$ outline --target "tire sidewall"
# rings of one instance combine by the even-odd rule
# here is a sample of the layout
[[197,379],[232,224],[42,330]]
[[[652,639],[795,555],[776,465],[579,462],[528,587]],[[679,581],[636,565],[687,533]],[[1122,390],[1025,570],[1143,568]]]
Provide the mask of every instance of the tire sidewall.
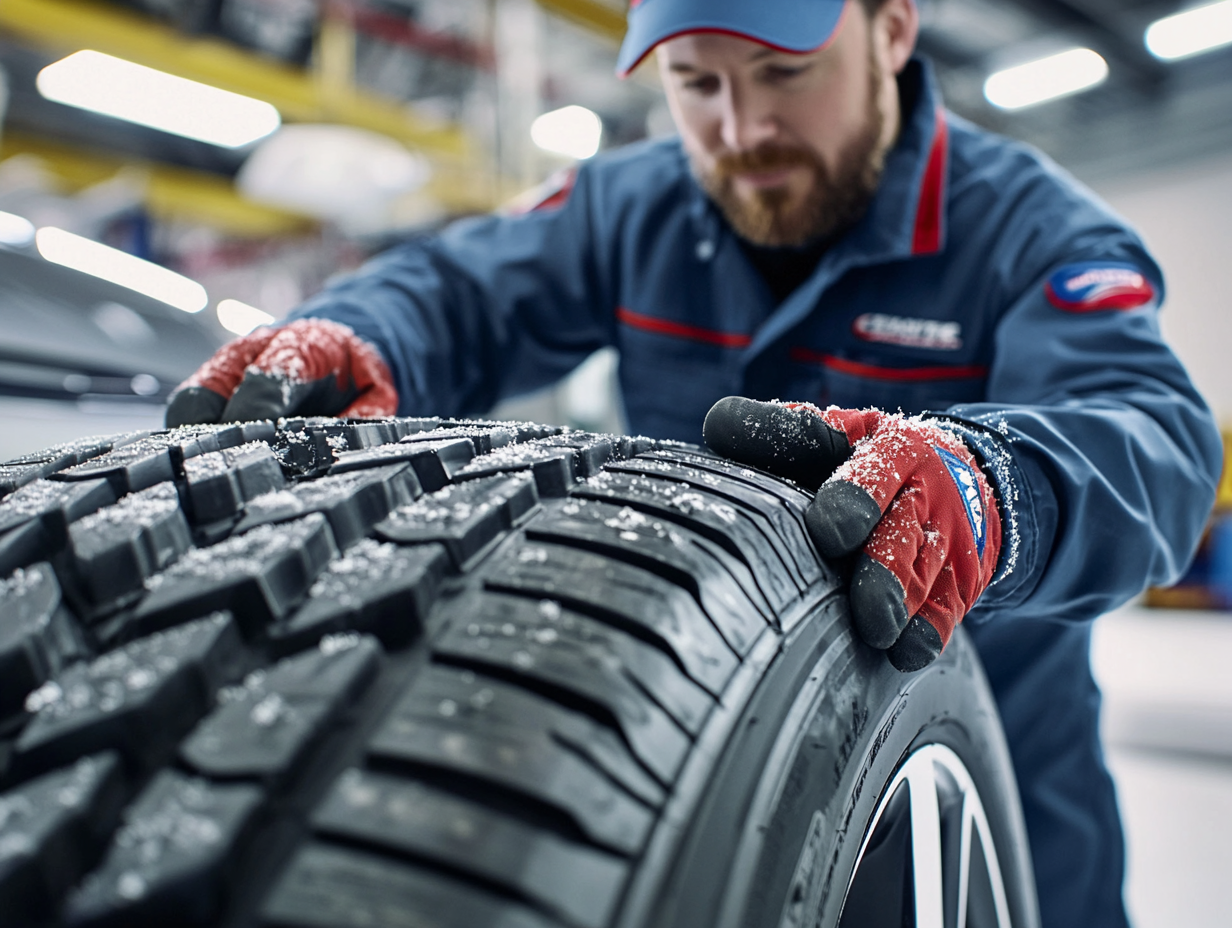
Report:
[[[1038,922],[1034,885],[1020,803],[997,710],[974,648],[959,629],[941,658],[917,674],[901,674],[880,653],[864,645],[851,632],[844,597],[833,600],[784,643],[784,648],[759,685],[710,783],[659,900],[652,924],[717,928],[830,928],[839,924],[845,895],[871,821],[897,770],[914,751],[933,743],[951,748],[965,764],[979,792],[993,836],[1014,927],[1033,928]],[[715,849],[724,830],[712,817],[726,818],[726,833],[740,832],[723,854]],[[761,726],[778,729],[769,749],[752,734]],[[797,695],[784,702],[783,690]]]

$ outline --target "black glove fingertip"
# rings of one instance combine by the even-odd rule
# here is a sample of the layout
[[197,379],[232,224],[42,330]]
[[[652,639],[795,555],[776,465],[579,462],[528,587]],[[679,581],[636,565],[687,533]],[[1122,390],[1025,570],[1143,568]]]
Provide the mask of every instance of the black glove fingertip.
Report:
[[940,635],[930,623],[917,616],[912,618],[903,631],[897,642],[887,650],[887,656],[893,667],[902,672],[914,672],[922,669],[935,660],[941,653],[943,645]]
[[909,620],[904,600],[905,596],[903,586],[896,576],[883,565],[864,553],[859,559],[851,580],[849,598],[853,623],[862,640],[871,646],[883,650],[889,648],[898,641]]
[[792,409],[780,404],[733,396],[717,401],[708,413],[703,424],[703,437],[708,447],[722,456],[797,482],[805,486],[816,487],[841,463],[849,457],[852,449],[844,434],[830,426],[814,413],[804,409]]
[[820,553],[827,558],[837,558],[853,552],[863,544],[882,517],[882,512],[873,497],[864,489],[847,481],[836,480],[825,483],[818,491],[805,513],[806,526]]
[[167,429],[187,425],[218,423],[227,404],[227,398],[217,392],[201,386],[192,386],[177,391],[171,396],[165,414],[165,422]]
[[274,420],[295,414],[304,390],[303,385],[291,383],[283,377],[250,370],[237,387],[223,412],[221,422],[239,422],[269,419]]

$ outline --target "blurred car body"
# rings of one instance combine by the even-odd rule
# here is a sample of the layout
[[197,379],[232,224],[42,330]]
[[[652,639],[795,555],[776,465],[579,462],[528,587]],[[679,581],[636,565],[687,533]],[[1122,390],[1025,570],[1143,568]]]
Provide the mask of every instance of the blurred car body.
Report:
[[190,315],[141,293],[42,259],[35,253],[0,248],[0,461],[61,442],[92,435],[162,427],[164,403],[169,392],[223,343],[225,333],[200,316]]

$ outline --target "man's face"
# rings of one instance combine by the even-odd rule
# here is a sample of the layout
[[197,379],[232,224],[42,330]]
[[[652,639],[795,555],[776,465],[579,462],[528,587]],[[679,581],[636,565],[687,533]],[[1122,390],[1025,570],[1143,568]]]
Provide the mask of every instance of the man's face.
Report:
[[660,45],[658,59],[671,111],[697,177],[740,235],[756,244],[772,246],[797,245],[838,236],[862,217],[878,185],[886,153],[898,132],[897,61],[859,2],[851,2],[832,41],[820,50],[803,54],[780,52],[746,38],[716,33],[685,34]]

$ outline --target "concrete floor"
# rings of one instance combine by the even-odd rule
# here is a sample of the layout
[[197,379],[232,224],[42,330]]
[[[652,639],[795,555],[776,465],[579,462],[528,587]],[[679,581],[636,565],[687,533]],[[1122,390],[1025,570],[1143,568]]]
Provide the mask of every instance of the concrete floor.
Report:
[[1232,657],[1232,614],[1148,610],[1129,607],[1100,620],[1096,627],[1092,663],[1105,694],[1104,728],[1110,766],[1117,782],[1128,843],[1127,900],[1136,928],[1229,928],[1232,924],[1232,738],[1232,675],[1227,669]]

